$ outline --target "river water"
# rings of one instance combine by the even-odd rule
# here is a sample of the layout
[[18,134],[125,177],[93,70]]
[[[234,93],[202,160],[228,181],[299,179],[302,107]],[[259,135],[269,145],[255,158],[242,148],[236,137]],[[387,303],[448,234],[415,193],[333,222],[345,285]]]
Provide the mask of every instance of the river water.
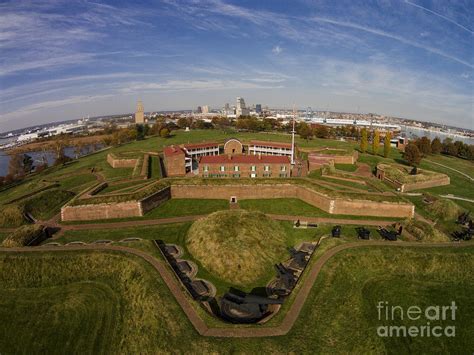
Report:
[[[46,161],[50,167],[55,161],[55,154],[51,151],[47,151],[44,153],[40,151],[38,152],[29,152],[28,155],[31,156],[34,161],[34,165],[39,165]],[[0,176],[4,176],[8,174],[8,165],[11,157],[3,151],[0,150]],[[104,146],[90,145],[85,145],[82,152],[79,156],[83,156],[93,151],[93,148],[101,149]],[[75,153],[73,147],[65,147],[65,155],[71,158],[75,158]],[[8,142],[7,141],[0,139],[0,145]]]
[[421,128],[402,126],[401,133],[407,137],[410,138],[422,137],[425,136],[431,139],[438,137],[442,142],[446,138],[451,138],[455,141],[461,141],[467,144],[474,145],[474,138],[465,137],[452,134],[445,132],[430,131]]

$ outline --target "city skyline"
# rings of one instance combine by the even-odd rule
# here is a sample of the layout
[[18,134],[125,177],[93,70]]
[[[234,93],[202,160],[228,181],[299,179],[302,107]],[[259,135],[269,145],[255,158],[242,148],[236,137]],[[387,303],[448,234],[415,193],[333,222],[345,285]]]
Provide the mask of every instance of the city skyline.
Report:
[[468,128],[473,128],[472,94],[474,89],[471,22],[474,4],[469,2],[425,2],[399,1],[364,4],[297,1],[290,6],[284,1],[261,2],[200,1],[155,1],[95,3],[86,1],[6,2],[0,5],[2,59],[0,63],[0,131],[75,118],[133,112],[138,98],[146,104],[146,111],[192,109],[200,105],[220,107],[240,96],[250,104],[260,103],[272,107],[310,106],[314,109],[351,112],[371,112]]

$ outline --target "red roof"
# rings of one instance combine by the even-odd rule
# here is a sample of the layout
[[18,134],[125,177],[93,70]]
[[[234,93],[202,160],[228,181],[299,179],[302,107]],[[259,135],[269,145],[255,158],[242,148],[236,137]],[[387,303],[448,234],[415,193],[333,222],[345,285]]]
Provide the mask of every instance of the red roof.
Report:
[[291,149],[292,148],[291,143],[274,142],[264,141],[255,140],[251,140],[250,143],[250,145],[255,145],[268,147],[283,148]]
[[200,164],[223,164],[227,163],[246,164],[290,164],[290,159],[285,156],[256,155],[236,155],[232,156],[224,155],[217,155],[215,156],[203,156],[200,160]]
[[181,148],[176,146],[172,146],[174,145],[165,147],[163,151],[164,155],[165,156],[182,155],[184,155],[185,154]]
[[184,145],[185,148],[188,149],[206,148],[209,147],[216,147],[220,145],[216,142],[203,142],[203,143],[185,144]]

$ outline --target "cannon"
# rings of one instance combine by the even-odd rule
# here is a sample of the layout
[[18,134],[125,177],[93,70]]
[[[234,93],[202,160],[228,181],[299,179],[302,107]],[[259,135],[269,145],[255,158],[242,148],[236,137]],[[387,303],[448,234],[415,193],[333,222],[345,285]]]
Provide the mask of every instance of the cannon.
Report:
[[356,230],[358,237],[358,239],[369,240],[370,238],[370,230],[367,229],[363,227],[357,227]]
[[341,226],[337,225],[332,228],[332,237],[337,238],[339,238],[341,234]]

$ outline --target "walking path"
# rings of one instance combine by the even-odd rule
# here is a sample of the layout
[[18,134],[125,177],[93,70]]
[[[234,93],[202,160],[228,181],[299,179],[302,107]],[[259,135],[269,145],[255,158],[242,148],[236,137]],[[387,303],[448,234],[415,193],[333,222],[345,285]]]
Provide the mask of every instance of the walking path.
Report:
[[[116,229],[140,226],[148,226],[186,222],[193,221],[208,216],[206,215],[194,215],[190,216],[186,216],[144,220],[137,220],[118,222],[95,223],[68,225],[61,225],[61,231],[54,235],[53,239],[57,239],[66,231],[90,230],[109,229]],[[288,215],[283,215],[265,214],[269,217],[276,220],[291,221],[300,220],[307,221],[311,223],[330,223],[346,225],[359,225],[382,226],[386,226],[394,223],[394,221],[386,220],[354,219],[341,219],[335,218],[298,216]]]
[[258,327],[260,326],[241,328],[210,328],[206,324],[200,317],[176,279],[163,263],[150,255],[143,251],[123,246],[107,245],[63,246],[23,247],[25,248],[0,248],[0,252],[7,252],[11,253],[24,252],[43,252],[66,251],[89,250],[112,250],[119,251],[135,255],[144,259],[156,269],[197,332],[202,336],[221,337],[256,337],[279,336],[287,334],[291,329],[298,318],[302,309],[321,270],[327,261],[332,257],[341,251],[353,248],[373,246],[414,247],[420,248],[465,247],[473,247],[474,243],[444,243],[422,244],[414,242],[392,242],[368,241],[366,242],[356,242],[339,245],[329,250],[318,259],[312,266],[306,279],[297,292],[294,302],[290,307],[283,320],[279,326],[271,327]]
[[433,164],[435,164],[441,166],[445,168],[456,172],[466,177],[472,182],[474,181],[474,178],[467,174],[463,172],[453,168],[440,163],[438,163],[428,159],[425,159],[425,161],[427,161]]
[[445,198],[459,200],[474,203],[474,200],[462,197],[451,195],[453,194],[449,194],[445,195],[440,195],[440,196]]
[[[208,216],[206,215],[193,215],[189,216],[185,216],[143,220],[136,220],[117,222],[91,223],[83,224],[60,225],[57,220],[58,216],[54,217],[48,221],[40,222],[47,226],[60,228],[60,231],[54,235],[52,239],[58,239],[67,231],[93,230],[108,229],[116,229],[140,226],[151,226],[167,224],[190,222]],[[275,220],[290,221],[300,220],[301,221],[307,221],[310,223],[328,223],[345,225],[387,226],[396,222],[392,220],[351,219],[345,219],[326,217],[314,217],[287,215],[265,214],[269,217]],[[16,228],[0,228],[0,232],[13,232]]]
[[302,221],[306,221],[310,223],[326,223],[348,225],[358,225],[381,226],[387,226],[396,222],[392,220],[381,220],[359,219],[343,219],[327,217],[317,217],[297,216],[285,215],[265,214],[269,217],[276,220],[291,221],[299,220]]

